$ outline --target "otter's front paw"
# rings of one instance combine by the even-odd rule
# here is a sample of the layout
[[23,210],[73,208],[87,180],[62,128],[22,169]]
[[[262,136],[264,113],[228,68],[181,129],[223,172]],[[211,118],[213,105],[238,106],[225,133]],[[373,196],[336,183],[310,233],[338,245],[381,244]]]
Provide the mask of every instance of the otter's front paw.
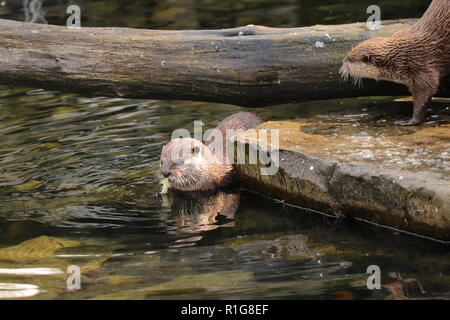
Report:
[[412,118],[407,120],[403,120],[395,121],[394,124],[396,125],[405,126],[409,126],[418,125],[424,121],[419,119],[413,118]]

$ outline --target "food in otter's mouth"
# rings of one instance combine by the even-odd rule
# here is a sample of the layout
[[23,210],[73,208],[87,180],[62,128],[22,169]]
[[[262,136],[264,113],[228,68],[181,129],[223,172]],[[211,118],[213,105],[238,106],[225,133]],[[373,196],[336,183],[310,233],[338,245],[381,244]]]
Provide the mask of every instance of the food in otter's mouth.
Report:
[[227,142],[230,138],[238,133],[258,126],[263,120],[255,114],[248,112],[241,112],[232,115],[222,120],[209,137],[205,144],[193,138],[177,138],[172,140],[163,147],[160,162],[160,175],[164,178],[163,183],[163,194],[170,189],[185,191],[190,191],[211,190],[232,184],[235,180],[233,169],[227,154]]
[[170,186],[170,184],[167,178],[165,178],[161,180],[162,188],[162,189],[160,193],[163,194],[167,194]]
[[369,78],[377,80],[386,80],[406,85],[413,97],[413,115],[409,120],[397,121],[396,124],[403,125],[414,125],[419,124],[425,120],[426,112],[426,105],[437,91],[441,80],[450,73],[450,0],[433,0],[427,10],[422,17],[415,25],[399,31],[390,37],[378,37],[367,40],[359,44],[351,50],[345,58],[341,69],[341,73],[345,79],[352,77],[355,83],[360,83],[362,78]]

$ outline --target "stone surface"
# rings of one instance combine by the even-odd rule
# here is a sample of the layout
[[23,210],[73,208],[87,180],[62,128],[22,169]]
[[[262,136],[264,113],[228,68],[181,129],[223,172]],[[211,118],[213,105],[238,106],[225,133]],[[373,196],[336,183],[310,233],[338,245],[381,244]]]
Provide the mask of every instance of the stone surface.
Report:
[[[272,121],[263,123],[257,131],[279,129],[279,171],[274,175],[261,175],[262,164],[234,164],[244,187],[259,191],[290,203],[332,214],[358,218],[407,231],[443,240],[450,241],[450,149],[449,100],[443,99],[433,103],[433,109],[428,122],[420,126],[408,127],[393,126],[394,121],[408,115],[411,111],[410,103],[401,101],[371,102],[325,114],[316,114],[307,118],[285,121]],[[250,149],[268,151],[268,146],[258,137],[245,132],[236,137],[236,148],[245,143],[247,156]]]

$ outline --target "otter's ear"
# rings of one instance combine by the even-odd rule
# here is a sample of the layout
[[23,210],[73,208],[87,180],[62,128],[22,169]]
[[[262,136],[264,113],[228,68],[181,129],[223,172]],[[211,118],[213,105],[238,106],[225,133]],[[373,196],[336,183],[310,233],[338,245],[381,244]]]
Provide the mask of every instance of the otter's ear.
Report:
[[195,156],[196,155],[200,152],[200,147],[196,146],[194,148],[193,146],[192,152]]
[[369,53],[365,53],[362,58],[362,61],[365,63],[370,63],[372,61],[372,57]]

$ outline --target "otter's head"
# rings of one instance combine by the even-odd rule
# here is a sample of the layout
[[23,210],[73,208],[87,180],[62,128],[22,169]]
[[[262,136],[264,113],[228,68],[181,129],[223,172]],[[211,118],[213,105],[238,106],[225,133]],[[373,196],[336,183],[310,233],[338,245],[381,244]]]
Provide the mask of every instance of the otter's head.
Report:
[[388,38],[377,37],[365,41],[359,44],[352,49],[343,60],[343,64],[340,70],[342,76],[346,81],[349,77],[353,78],[354,85],[360,85],[362,78],[369,78],[377,80],[391,80],[389,76],[390,72],[386,63],[386,59],[389,51]]
[[185,191],[210,190],[216,188],[221,181],[228,170],[230,170],[229,166],[220,163],[216,156],[201,142],[195,139],[189,138],[178,138],[172,140],[166,145],[162,149],[160,164],[160,174],[168,181],[168,188]]

